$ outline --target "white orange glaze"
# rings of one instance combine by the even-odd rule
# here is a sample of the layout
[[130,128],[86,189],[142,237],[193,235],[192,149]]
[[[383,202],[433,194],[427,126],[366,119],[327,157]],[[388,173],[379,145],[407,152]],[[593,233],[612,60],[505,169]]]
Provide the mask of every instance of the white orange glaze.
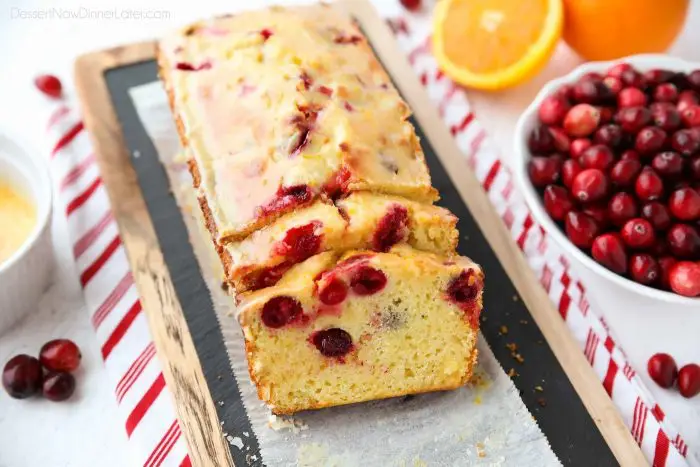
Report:
[[335,196],[338,191],[347,192],[362,190],[398,195],[424,202],[437,200],[414,127],[407,120],[410,112],[372,52],[362,34],[348,17],[329,6],[288,8],[279,7],[209,20],[191,25],[162,40],[159,46],[160,67],[191,154],[197,164],[201,178],[200,189],[211,210],[219,241],[239,240],[283,214],[311,202],[320,195]]

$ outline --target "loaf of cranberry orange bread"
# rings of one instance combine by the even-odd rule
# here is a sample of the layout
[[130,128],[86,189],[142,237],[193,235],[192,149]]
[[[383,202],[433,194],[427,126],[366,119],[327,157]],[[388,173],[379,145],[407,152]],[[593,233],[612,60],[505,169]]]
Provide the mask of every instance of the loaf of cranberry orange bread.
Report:
[[244,294],[238,316],[244,331],[250,375],[257,386],[259,398],[269,405],[274,413],[287,414],[305,410],[410,394],[457,388],[470,380],[477,356],[478,319],[482,304],[483,275],[479,267],[467,258],[457,257],[448,260],[401,245],[385,253],[354,251],[340,255],[334,252],[321,253],[291,268],[275,286]]
[[227,280],[238,293],[274,285],[285,271],[304,259],[321,252],[333,250],[371,249],[377,251],[387,251],[395,244],[406,243],[419,250],[446,255],[454,254],[457,242],[456,217],[447,210],[437,206],[415,202],[401,197],[364,192],[354,192],[332,204],[317,200],[309,206],[286,214],[240,241],[227,242],[220,250]]
[[359,30],[348,17],[329,4],[289,8],[276,7],[221,17],[190,25],[160,41],[158,49],[159,72],[165,86],[183,144],[191,156],[190,167],[210,228],[219,243],[239,241],[283,215],[322,198],[332,199],[355,190],[397,195],[429,203],[437,199],[416,133],[407,118],[411,114]]

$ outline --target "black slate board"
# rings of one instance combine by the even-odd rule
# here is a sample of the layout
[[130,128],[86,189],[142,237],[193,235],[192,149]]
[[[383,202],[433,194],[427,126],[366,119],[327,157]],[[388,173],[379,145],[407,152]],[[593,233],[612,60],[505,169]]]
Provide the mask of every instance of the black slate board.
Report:
[[[459,251],[481,265],[487,276],[481,325],[481,331],[504,370],[514,368],[518,374],[513,380],[524,402],[548,440],[553,450],[563,464],[573,466],[613,466],[618,464],[546,341],[450,179],[417,121],[412,120],[421,140],[434,185],[441,195],[439,204],[451,210],[460,220],[458,226],[461,235]],[[227,431],[240,435],[244,443],[243,449],[230,445],[232,457],[236,465],[263,465],[258,444],[239,395],[237,384],[230,366],[212,302],[188,238],[187,230],[154,147],[139,119],[128,92],[130,88],[157,80],[157,68],[154,60],[107,70],[105,77],[118,119],[123,129],[125,143],[132,154],[137,150],[140,157],[131,159],[167,265],[193,339],[213,401],[224,401],[217,405],[218,416]],[[523,365],[515,361],[505,344],[517,342],[519,353],[526,357]],[[500,331],[504,324],[508,329],[507,335],[502,335]],[[535,391],[535,386],[542,386],[544,392]],[[251,437],[243,437],[242,432],[249,432]],[[254,454],[259,461],[249,461]]]

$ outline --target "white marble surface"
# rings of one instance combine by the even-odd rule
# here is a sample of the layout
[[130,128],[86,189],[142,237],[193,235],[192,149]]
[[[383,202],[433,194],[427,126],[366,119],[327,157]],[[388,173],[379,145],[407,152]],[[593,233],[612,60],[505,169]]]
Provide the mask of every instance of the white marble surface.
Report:
[[[117,417],[112,386],[106,376],[85,310],[76,275],[72,268],[64,220],[56,215],[54,230],[58,263],[54,283],[34,315],[0,338],[0,362],[19,352],[35,353],[44,341],[57,336],[73,338],[83,348],[84,362],[79,378],[78,396],[68,404],[55,404],[45,401],[17,402],[0,392],[0,467],[51,466],[129,466],[128,446],[122,420]],[[40,71],[51,71],[66,81],[71,79],[73,58],[79,53],[157,36],[172,26],[192,19],[251,5],[251,1],[174,2],[170,0],[150,0],[147,7],[142,0],[3,0],[0,4],[0,62],[4,71],[0,74],[0,131],[14,133],[39,143],[44,125],[42,99],[32,88],[32,77]],[[700,397],[689,403],[673,392],[659,389],[649,382],[644,370],[647,358],[656,351],[669,351],[681,362],[691,361],[700,362],[700,311],[666,306],[640,299],[623,290],[592,277],[586,277],[591,297],[599,306],[631,360],[669,416],[694,446],[700,446]],[[569,70],[579,61],[562,45],[546,70],[528,84],[499,94],[469,93],[478,115],[508,159],[512,130],[518,115],[546,80]],[[128,10],[163,12],[160,19],[53,19],[33,20],[17,18],[18,12],[52,8],[79,13],[86,3],[92,13],[116,9],[118,14]],[[700,2],[695,2],[685,32],[671,53],[700,62]],[[395,8],[396,0],[375,0],[380,8]]]

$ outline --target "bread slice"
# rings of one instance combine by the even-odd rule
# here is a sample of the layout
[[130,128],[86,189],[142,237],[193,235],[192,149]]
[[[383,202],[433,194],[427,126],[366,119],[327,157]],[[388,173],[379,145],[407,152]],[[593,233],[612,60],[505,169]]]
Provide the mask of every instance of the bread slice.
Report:
[[280,216],[312,203],[319,197],[333,198],[352,191],[370,191],[401,196],[429,203],[437,199],[416,133],[408,118],[410,113],[357,26],[345,15],[332,6],[319,5],[310,7],[274,8],[217,18],[193,24],[162,40],[158,48],[159,73],[165,85],[181,139],[192,155],[201,196],[208,207],[219,243],[241,240]]
[[333,250],[339,252],[356,249],[371,249],[377,251],[387,251],[397,243],[406,243],[419,250],[446,255],[453,254],[457,245],[456,217],[444,208],[424,204],[398,197],[365,192],[355,192],[333,204],[318,200],[310,206],[285,215],[239,242],[229,242],[222,247],[220,255],[230,284],[239,293],[274,285],[284,272],[295,264],[321,252]]
[[470,380],[477,355],[478,318],[482,305],[483,275],[479,267],[467,258],[457,257],[449,259],[397,245],[387,253],[360,251],[349,252],[341,256],[332,252],[319,254],[292,268],[276,286],[244,294],[238,317],[244,331],[250,375],[257,386],[259,397],[269,405],[274,413],[282,414],[402,395],[457,388]]

